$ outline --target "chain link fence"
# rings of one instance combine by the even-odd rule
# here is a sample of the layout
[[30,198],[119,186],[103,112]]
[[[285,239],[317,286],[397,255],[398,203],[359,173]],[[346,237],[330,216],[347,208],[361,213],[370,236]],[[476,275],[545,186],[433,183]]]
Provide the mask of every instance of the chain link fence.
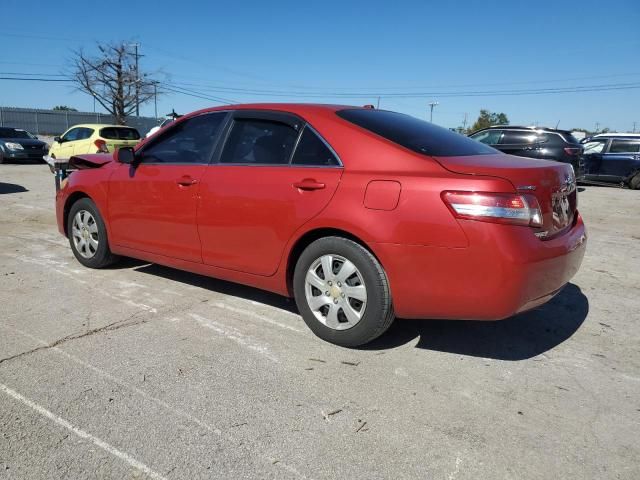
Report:
[[[98,113],[36,109],[5,107],[0,107],[0,127],[11,127],[23,129],[37,135],[60,135],[72,126],[79,124],[114,124],[116,119],[111,115]],[[158,119],[147,117],[136,117],[132,116],[127,118],[126,125],[136,128],[143,137],[152,127],[159,124]]]

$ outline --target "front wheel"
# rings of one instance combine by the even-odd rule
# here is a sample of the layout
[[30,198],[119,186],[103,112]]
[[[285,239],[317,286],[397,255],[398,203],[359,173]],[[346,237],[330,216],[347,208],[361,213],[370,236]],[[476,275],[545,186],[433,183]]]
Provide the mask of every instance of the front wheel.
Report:
[[114,263],[119,258],[112,254],[109,247],[106,228],[103,220],[94,202],[88,198],[81,198],[71,206],[67,222],[67,232],[71,248],[77,260],[83,265],[90,268],[102,268]]
[[311,243],[303,252],[296,264],[294,275],[294,293],[297,306],[307,326],[319,337],[331,343],[347,347],[355,347],[368,343],[381,335],[389,328],[395,317],[386,273],[376,258],[360,244],[341,237],[325,237]]
[[639,172],[635,174],[635,175],[629,182],[629,187],[632,189],[636,190],[640,190],[640,172]]

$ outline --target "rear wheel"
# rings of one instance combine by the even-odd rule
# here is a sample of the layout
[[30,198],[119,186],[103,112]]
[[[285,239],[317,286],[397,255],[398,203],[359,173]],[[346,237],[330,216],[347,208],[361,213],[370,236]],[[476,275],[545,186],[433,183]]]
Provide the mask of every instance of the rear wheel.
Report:
[[111,253],[108,242],[105,224],[94,202],[88,198],[82,198],[74,203],[71,207],[67,221],[67,232],[71,248],[77,260],[86,267],[93,268],[102,268],[112,264],[119,258]]
[[637,172],[634,177],[630,180],[629,185],[630,188],[636,190],[640,190],[640,172]]
[[305,322],[316,335],[328,342],[347,347],[354,347],[368,343],[384,333],[395,319],[387,277],[380,263],[370,252],[356,242],[340,237],[326,237],[315,241],[306,248],[297,262],[294,274],[294,294],[298,308]]

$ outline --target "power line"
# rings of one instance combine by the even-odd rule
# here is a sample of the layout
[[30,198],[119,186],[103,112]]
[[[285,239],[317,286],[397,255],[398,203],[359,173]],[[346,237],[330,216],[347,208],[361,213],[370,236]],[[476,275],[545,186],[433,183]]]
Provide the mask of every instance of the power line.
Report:
[[18,77],[0,77],[0,80],[6,80],[29,81],[52,82],[71,82],[74,80],[68,79],[58,79],[48,78]]

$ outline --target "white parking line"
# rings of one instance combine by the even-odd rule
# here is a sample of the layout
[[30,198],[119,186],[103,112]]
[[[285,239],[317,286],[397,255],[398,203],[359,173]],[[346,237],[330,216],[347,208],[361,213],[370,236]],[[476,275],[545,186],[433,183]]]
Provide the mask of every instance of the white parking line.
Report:
[[287,330],[294,331],[298,333],[305,334],[307,333],[307,331],[282,323],[260,314],[254,312],[249,310],[238,308],[227,305],[217,301],[214,305],[215,307],[251,317]]
[[166,478],[143,463],[137,460],[127,453],[120,450],[97,437],[73,425],[66,420],[58,416],[5,385],[0,382],[0,389],[5,393],[11,397],[27,406],[39,414],[51,420],[60,426],[72,432],[79,437],[90,441],[97,446],[114,456],[122,460],[131,466],[143,472],[151,478],[155,480],[166,480]]
[[219,323],[196,314],[190,313],[188,315],[195,320],[202,326],[209,329],[234,342],[241,346],[257,353],[278,364],[279,360],[271,352],[267,346],[257,342],[250,337],[243,334],[233,327],[228,326],[224,326]]

